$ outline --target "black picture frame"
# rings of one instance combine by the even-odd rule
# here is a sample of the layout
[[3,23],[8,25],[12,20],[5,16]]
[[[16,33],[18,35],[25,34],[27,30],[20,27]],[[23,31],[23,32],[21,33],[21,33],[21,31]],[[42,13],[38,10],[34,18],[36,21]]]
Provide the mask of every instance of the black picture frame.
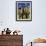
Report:
[[[32,1],[16,1],[16,21],[32,21]],[[28,10],[30,11],[30,15],[27,15],[26,13],[23,12],[24,14],[18,15],[18,6],[19,6],[19,10],[21,9],[22,10],[22,8],[20,7],[20,5],[23,7],[24,5],[22,6],[21,3],[23,4],[23,3],[25,3],[25,7],[26,7],[26,3],[28,7],[29,7],[30,9],[27,9]],[[26,16],[29,16],[29,18],[27,17]],[[19,5],[19,3],[21,4]],[[24,16],[26,17],[24,18]],[[28,4],[27,3],[28,3]],[[28,6],[29,5],[29,6]],[[24,9],[24,8],[23,8]],[[26,8],[25,9],[26,9]],[[19,13],[20,14],[20,13]],[[26,14],[26,15],[25,14]],[[19,17],[18,16],[19,16]],[[21,16],[21,17],[20,16]],[[20,17],[20,18],[19,18]],[[23,18],[24,18],[24,19]],[[27,18],[28,18],[28,19]]]

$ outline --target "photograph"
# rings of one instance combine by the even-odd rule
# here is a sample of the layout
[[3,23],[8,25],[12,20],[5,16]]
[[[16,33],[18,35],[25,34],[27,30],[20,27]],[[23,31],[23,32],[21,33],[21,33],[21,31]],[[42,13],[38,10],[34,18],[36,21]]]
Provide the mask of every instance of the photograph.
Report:
[[32,21],[32,1],[16,1],[16,20],[19,21]]

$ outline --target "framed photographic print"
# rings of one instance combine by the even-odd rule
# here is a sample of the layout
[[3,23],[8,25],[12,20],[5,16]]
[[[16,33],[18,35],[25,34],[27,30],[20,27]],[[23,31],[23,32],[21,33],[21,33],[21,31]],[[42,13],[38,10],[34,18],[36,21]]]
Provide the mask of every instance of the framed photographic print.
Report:
[[32,1],[16,1],[16,21],[32,21]]

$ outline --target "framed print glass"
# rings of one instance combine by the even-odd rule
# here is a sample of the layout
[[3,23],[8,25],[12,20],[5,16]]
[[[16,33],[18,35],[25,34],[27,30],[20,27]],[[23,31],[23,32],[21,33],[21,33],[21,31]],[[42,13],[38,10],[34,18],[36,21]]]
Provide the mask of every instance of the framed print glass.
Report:
[[16,21],[32,21],[32,1],[16,1]]

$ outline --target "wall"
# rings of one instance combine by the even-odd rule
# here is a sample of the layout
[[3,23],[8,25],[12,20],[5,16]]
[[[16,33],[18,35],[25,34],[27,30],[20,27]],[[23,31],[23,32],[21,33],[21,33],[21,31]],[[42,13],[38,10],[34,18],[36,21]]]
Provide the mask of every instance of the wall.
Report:
[[46,0],[42,1],[44,0],[32,0],[32,21],[31,22],[27,21],[29,22],[17,22],[15,19],[15,13],[16,15],[15,9],[16,11],[15,6],[15,0],[0,0],[0,30],[2,30],[4,28],[9,27],[12,31],[16,29],[20,29],[23,33],[23,38],[24,44],[28,42],[26,41],[31,41],[33,39],[37,37],[45,37],[46,35]]

